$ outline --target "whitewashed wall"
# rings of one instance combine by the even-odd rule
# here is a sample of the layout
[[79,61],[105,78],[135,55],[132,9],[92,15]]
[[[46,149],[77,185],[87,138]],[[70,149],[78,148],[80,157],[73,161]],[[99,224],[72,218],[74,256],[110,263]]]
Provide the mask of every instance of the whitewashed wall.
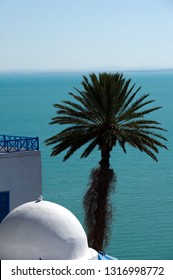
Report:
[[36,200],[42,192],[42,188],[41,157],[40,151],[21,151],[17,152],[5,153],[0,153],[0,192],[5,191],[10,191],[10,211],[16,207],[24,203],[29,201]]

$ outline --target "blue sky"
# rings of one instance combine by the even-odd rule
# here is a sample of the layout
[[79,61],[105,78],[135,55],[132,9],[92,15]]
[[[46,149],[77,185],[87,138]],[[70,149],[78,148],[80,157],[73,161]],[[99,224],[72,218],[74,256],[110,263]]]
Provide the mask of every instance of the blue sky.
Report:
[[21,70],[25,69],[46,70],[86,69],[108,67],[123,68],[173,68],[173,0],[63,0],[0,0],[0,70]]

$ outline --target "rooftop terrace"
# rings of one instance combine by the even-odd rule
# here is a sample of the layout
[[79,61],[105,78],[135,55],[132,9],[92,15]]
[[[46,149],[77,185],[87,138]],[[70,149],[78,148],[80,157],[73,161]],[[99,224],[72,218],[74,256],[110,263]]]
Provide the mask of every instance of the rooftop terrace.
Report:
[[39,150],[39,138],[37,137],[32,137],[16,136],[4,135],[0,135],[0,153],[5,153],[22,151],[30,151]]

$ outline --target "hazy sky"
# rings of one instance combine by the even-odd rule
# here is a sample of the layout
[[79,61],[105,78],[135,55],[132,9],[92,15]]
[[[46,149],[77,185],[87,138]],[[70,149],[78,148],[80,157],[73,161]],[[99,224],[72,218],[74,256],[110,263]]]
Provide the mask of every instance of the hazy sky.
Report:
[[173,0],[0,0],[0,70],[29,69],[82,69],[100,67],[151,68],[173,68]]

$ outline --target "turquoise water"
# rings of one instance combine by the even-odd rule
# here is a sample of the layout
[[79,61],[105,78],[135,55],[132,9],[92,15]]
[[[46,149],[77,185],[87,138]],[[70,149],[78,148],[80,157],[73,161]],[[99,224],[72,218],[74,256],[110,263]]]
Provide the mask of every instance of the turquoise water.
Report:
[[[151,118],[156,119],[161,122],[163,127],[167,129],[168,146],[169,150],[161,150],[158,156],[159,162],[157,163],[152,160],[144,154],[128,147],[126,156],[118,146],[113,152],[111,159],[111,165],[115,169],[117,176],[117,182],[115,191],[112,195],[112,199],[114,210],[114,216],[112,226],[112,232],[107,252],[121,259],[173,259],[173,162],[172,158],[173,142],[173,119],[172,115],[173,101],[173,71],[149,71],[137,72],[125,72],[126,77],[131,78],[134,83],[138,86],[142,85],[141,93],[150,93],[151,99],[156,99],[155,106],[163,106],[162,110],[152,113]],[[0,125],[2,134],[34,136],[39,136],[42,156],[43,186],[43,193],[44,199],[59,203],[72,211],[79,219],[83,223],[82,197],[87,187],[90,171],[93,167],[97,166],[100,156],[97,150],[87,159],[80,159],[80,152],[78,152],[66,162],[62,162],[63,154],[55,158],[50,158],[50,147],[44,146],[44,140],[58,131],[62,127],[56,126],[52,126],[48,124],[51,118],[55,116],[55,110],[52,105],[53,104],[69,98],[67,91],[73,91],[73,86],[79,88],[82,75],[81,73],[27,73],[23,74],[15,73],[0,73],[0,104],[1,120]]]

